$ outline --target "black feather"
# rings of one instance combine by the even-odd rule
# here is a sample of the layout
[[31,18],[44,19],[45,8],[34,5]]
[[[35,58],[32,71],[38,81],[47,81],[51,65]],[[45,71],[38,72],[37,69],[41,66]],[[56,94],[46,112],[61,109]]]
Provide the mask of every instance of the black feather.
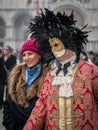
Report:
[[44,11],[41,8],[41,14],[40,12],[39,16],[35,16],[35,18],[30,22],[29,29],[30,33],[32,33],[32,37],[35,37],[37,40],[39,44],[39,50],[43,53],[43,57],[42,61],[43,63],[47,63],[51,62],[55,58],[53,54],[52,53],[51,48],[49,42],[49,38],[52,37],[50,38],[56,37],[60,39],[63,43],[65,47],[66,48],[70,49],[76,53],[77,59],[76,59],[78,63],[80,56],[80,54],[84,48],[84,44],[85,46],[88,41],[87,39],[89,31],[82,31],[88,26],[86,25],[81,29],[76,26],[76,20],[74,20],[74,17],[73,10],[69,16],[63,12],[64,13],[57,12],[57,14],[56,14],[52,11],[48,10],[50,9],[45,8]]

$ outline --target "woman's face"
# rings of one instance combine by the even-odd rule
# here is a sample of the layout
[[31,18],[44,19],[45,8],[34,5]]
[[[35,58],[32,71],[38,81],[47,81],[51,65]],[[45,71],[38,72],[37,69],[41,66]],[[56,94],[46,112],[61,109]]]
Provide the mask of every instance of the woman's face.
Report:
[[4,47],[3,52],[4,55],[8,55],[10,51],[8,47]]
[[34,52],[30,51],[25,51],[24,53],[23,51],[22,58],[23,56],[23,60],[27,65],[28,67],[32,67],[36,65],[38,63],[39,63],[41,56],[38,54]]

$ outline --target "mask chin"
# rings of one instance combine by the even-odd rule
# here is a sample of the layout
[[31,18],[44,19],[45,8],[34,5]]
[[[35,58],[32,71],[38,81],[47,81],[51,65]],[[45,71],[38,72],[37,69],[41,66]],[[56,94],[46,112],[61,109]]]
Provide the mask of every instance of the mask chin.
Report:
[[65,53],[66,52],[64,48],[62,51],[57,52],[53,52],[54,56],[57,58],[58,58],[62,57]]

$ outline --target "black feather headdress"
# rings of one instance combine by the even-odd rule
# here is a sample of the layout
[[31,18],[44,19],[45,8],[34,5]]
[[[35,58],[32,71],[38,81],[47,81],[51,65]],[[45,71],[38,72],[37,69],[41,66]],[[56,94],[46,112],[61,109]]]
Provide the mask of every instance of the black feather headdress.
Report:
[[83,31],[83,30],[86,26],[84,28],[80,29],[77,27],[76,26],[76,20],[74,20],[73,10],[72,12],[69,16],[64,13],[66,12],[61,13],[59,12],[55,14],[54,12],[49,10],[50,9],[45,9],[43,12],[41,9],[41,14],[40,12],[39,16],[35,16],[35,17],[32,21],[29,26],[30,32],[31,33],[32,33],[31,37],[35,37],[39,43],[39,50],[43,53],[43,57],[42,61],[45,63],[49,63],[55,58],[51,50],[51,48],[49,42],[49,38],[53,38],[55,37],[60,39],[63,43],[65,47],[75,52],[76,54],[76,60],[78,63],[80,56],[80,54],[84,48],[84,44],[86,44],[88,40],[87,39],[88,35],[88,31]]

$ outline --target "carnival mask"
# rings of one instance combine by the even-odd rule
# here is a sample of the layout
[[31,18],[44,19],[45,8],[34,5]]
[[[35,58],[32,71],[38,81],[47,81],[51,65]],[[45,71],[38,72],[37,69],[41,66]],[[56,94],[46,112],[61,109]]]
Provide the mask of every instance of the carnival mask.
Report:
[[58,58],[62,57],[65,53],[65,48],[61,40],[57,38],[51,38],[53,39],[49,38],[49,42],[52,49],[52,51],[55,57]]

